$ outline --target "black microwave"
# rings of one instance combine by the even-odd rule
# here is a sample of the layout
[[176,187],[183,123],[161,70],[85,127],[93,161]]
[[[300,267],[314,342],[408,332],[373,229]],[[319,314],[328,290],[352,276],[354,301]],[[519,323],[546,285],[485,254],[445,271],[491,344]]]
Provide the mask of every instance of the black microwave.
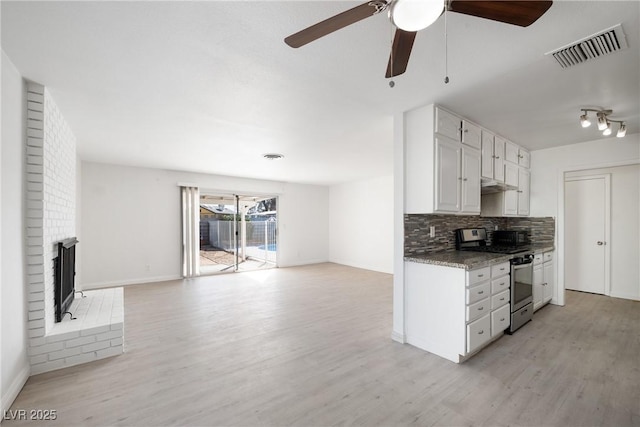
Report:
[[529,232],[525,230],[497,230],[493,232],[492,245],[505,246],[524,246],[530,244]]

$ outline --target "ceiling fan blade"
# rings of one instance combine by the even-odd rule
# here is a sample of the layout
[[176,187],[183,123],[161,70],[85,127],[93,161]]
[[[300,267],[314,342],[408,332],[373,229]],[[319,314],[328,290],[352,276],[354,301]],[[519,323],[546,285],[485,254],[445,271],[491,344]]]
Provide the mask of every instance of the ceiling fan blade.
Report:
[[468,0],[452,0],[450,6],[449,10],[460,13],[479,17],[515,25],[526,27],[532,24],[546,12],[552,5],[553,1],[527,1],[523,0],[509,1],[490,1]]
[[381,12],[386,9],[389,2],[383,0],[379,1],[369,1],[325,20],[311,26],[285,38],[285,43],[291,47],[298,48],[333,32]]
[[385,77],[388,78],[397,76],[404,73],[406,71],[412,48],[417,32],[408,32],[397,28],[394,38],[391,55],[389,60]]

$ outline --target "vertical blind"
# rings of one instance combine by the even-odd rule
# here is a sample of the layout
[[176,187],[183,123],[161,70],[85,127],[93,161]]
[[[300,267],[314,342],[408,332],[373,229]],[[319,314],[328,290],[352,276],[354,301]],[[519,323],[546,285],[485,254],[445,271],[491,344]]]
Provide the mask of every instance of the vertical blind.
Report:
[[199,189],[196,187],[181,186],[182,229],[182,242],[183,254],[182,259],[183,263],[182,272],[182,276],[186,278],[199,276]]

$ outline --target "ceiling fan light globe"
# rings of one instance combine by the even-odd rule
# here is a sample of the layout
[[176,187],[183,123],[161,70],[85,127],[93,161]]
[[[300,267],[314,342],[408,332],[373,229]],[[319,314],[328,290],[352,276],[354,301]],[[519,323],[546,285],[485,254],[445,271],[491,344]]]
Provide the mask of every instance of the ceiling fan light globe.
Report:
[[442,13],[444,9],[444,0],[395,0],[390,7],[389,14],[393,24],[398,28],[405,31],[414,32],[424,29],[433,24]]

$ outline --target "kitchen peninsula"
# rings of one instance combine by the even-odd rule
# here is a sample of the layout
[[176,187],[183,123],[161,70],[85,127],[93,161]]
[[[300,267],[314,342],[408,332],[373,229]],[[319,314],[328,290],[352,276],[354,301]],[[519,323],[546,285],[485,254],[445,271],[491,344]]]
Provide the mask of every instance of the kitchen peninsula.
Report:
[[426,214],[405,215],[405,228],[406,330],[406,339],[408,343],[457,363],[463,362],[493,341],[501,337],[510,324],[509,291],[510,286],[509,261],[515,255],[455,250],[455,230],[459,228],[477,227],[487,228],[489,240],[496,229],[527,230],[531,239],[530,252],[538,254],[552,254],[554,249],[555,220],[551,218],[525,218],[487,217]]

